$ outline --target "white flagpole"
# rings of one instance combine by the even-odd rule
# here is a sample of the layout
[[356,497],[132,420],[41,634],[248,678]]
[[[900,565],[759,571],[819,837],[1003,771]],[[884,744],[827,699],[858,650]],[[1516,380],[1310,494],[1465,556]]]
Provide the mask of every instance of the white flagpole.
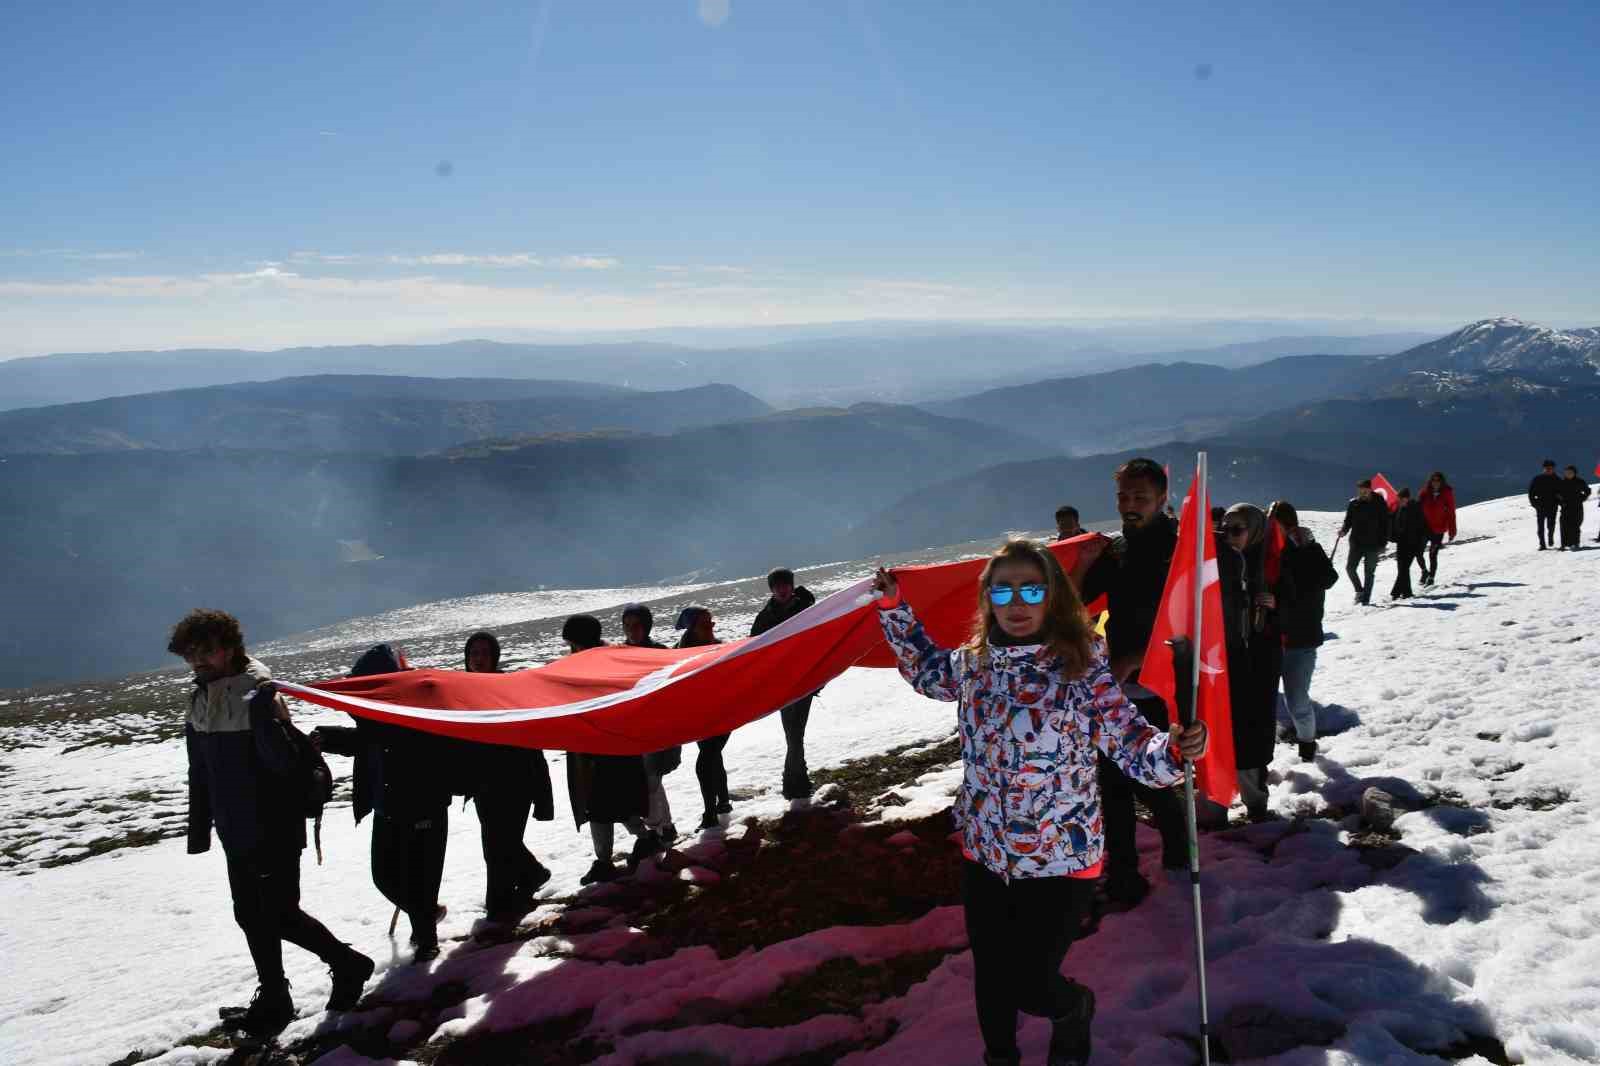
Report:
[[[1189,678],[1188,720],[1181,723],[1186,726],[1197,719],[1203,650],[1202,635],[1205,574],[1204,538],[1210,518],[1209,508],[1207,452],[1198,452],[1196,482],[1192,488],[1195,523],[1194,596],[1190,639],[1192,652],[1192,665]],[[1195,799],[1194,764],[1185,758],[1185,800],[1199,998],[1201,1055],[1203,1066],[1210,1066],[1208,997]],[[1185,681],[1175,677],[1174,682],[1180,685]]]

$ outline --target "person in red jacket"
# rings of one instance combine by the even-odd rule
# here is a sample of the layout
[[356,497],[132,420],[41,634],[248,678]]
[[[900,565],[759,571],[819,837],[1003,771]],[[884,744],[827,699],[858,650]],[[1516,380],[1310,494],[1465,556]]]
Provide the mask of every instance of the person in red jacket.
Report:
[[1427,556],[1421,582],[1424,586],[1433,586],[1436,576],[1438,552],[1446,536],[1453,541],[1457,536],[1455,499],[1453,489],[1448,483],[1443,472],[1435,470],[1431,475],[1418,497],[1427,526]]

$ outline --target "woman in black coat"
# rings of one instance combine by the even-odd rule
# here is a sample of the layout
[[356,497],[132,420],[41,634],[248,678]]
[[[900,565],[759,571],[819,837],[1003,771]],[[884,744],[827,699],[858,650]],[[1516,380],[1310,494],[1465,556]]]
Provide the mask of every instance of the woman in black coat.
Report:
[[1565,475],[1559,484],[1559,494],[1560,550],[1579,550],[1581,543],[1581,529],[1583,521],[1583,504],[1591,494],[1591,488],[1579,475],[1576,466],[1568,465],[1565,469]]
[[[568,791],[576,826],[580,828],[588,822],[597,859],[580,879],[581,884],[613,881],[622,874],[613,862],[615,823],[622,823],[643,832],[643,820],[648,812],[648,783],[643,756],[594,755],[574,752],[567,755]],[[562,635],[572,654],[604,646],[601,623],[593,615],[570,616],[564,624]]]
[[[471,744],[465,756],[472,767],[472,795],[480,823],[480,837],[486,872],[485,911],[492,920],[512,921],[532,908],[535,893],[551,878],[551,871],[538,861],[523,842],[530,812],[537,821],[554,820],[552,783],[544,754],[540,750],[492,744]],[[494,634],[481,630],[468,638],[464,648],[465,669],[469,672],[499,673],[502,647]]]
[[[699,828],[703,830],[714,829],[720,825],[719,815],[732,812],[727,775],[722,753],[732,733],[726,733],[698,741],[695,769],[702,794],[704,809]],[[701,606],[689,606],[680,611],[675,627],[685,632],[677,645],[678,649],[721,644],[714,634],[714,620],[709,609]]]
[[1241,798],[1253,819],[1267,816],[1267,767],[1273,756],[1276,739],[1276,698],[1282,671],[1282,635],[1279,623],[1279,596],[1286,582],[1267,579],[1266,513],[1252,504],[1241,503],[1229,508],[1223,519],[1223,543],[1217,547],[1222,593],[1235,754]]

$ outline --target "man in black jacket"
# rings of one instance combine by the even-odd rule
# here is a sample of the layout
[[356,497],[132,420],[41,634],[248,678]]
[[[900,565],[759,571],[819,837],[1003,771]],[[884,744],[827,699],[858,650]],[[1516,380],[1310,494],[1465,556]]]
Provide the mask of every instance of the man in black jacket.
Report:
[[[1106,594],[1110,613],[1106,631],[1111,671],[1129,698],[1151,724],[1164,731],[1169,723],[1166,702],[1137,682],[1146,654],[1168,654],[1165,648],[1147,649],[1178,538],[1177,524],[1164,513],[1168,484],[1162,465],[1144,458],[1129,461],[1115,472],[1117,508],[1123,519],[1122,533],[1107,545],[1101,540],[1085,546],[1071,575],[1086,604]],[[1113,901],[1136,904],[1148,891],[1148,881],[1139,873],[1133,802],[1136,794],[1151,811],[1162,838],[1162,866],[1176,868],[1187,865],[1187,832],[1180,794],[1170,790],[1149,789],[1128,779],[1112,761],[1101,756],[1099,766],[1106,849],[1106,893]]]
[[[805,756],[804,739],[811,706],[816,693],[812,693],[782,708],[780,716],[786,741],[786,754],[782,783],[782,795],[787,799],[809,798],[813,791]],[[794,572],[787,568],[776,568],[769,573],[767,581],[771,596],[756,617],[751,632],[751,636],[758,636],[774,628],[815,604],[815,597],[803,586],[796,586]]]
[[1422,562],[1429,533],[1429,529],[1420,502],[1413,500],[1409,486],[1398,491],[1399,505],[1392,517],[1392,538],[1396,548],[1397,575],[1390,594],[1392,599],[1412,598],[1413,594],[1410,571],[1411,566]]
[[1562,497],[1561,479],[1557,476],[1555,461],[1547,459],[1542,465],[1542,472],[1531,480],[1528,492],[1530,504],[1535,510],[1538,529],[1538,550],[1556,546],[1556,521]]
[[[636,865],[652,855],[659,854],[672,846],[677,838],[669,799],[664,786],[664,777],[681,766],[681,744],[644,755],[648,798],[648,811],[641,827],[636,827],[637,837],[630,861]],[[633,603],[625,606],[620,619],[627,646],[660,649],[668,647],[653,638],[653,613],[647,605]]]
[[[1384,499],[1373,492],[1371,481],[1364,479],[1357,484],[1358,494],[1348,502],[1340,534],[1348,537],[1350,542],[1346,571],[1355,589],[1355,603],[1363,605],[1369,604],[1377,565],[1380,556],[1390,537],[1390,512]],[[1358,578],[1358,568],[1364,572]]]
[[328,1010],[353,1009],[374,967],[373,961],[340,941],[300,907],[299,860],[306,843],[302,754],[287,731],[288,710],[270,684],[270,672],[264,664],[247,656],[238,620],[221,611],[195,610],[174,626],[167,649],[193,667],[195,684],[185,725],[189,788],[188,853],[209,851],[213,825],[224,850],[235,919],[244,933],[258,976],[259,987],[248,1007],[219,1010],[225,1025],[263,1039],[276,1035],[295,1017],[283,968],[282,942],[288,941],[316,954],[330,969],[333,981]]
[[1561,550],[1581,550],[1582,507],[1591,494],[1590,486],[1580,477],[1576,466],[1568,464],[1560,484],[1560,506]]

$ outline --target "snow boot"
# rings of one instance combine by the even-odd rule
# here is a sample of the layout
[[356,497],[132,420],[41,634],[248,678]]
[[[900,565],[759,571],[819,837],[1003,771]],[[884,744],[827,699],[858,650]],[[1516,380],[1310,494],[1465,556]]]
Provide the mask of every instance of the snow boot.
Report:
[[665,850],[665,844],[654,829],[646,829],[635,841],[628,860],[629,869],[635,869],[646,859],[659,854]]
[[1091,989],[1071,981],[1080,1001],[1067,1014],[1051,1019],[1052,1028],[1047,1060],[1048,1066],[1088,1066],[1091,1052],[1091,1024],[1095,1009],[1095,998]]
[[349,1011],[356,1007],[365,984],[375,970],[375,964],[372,959],[353,949],[348,949],[347,957],[330,965],[332,984],[327,1007],[327,1011]]
[[1298,752],[1299,758],[1302,763],[1309,763],[1314,761],[1318,751],[1318,747],[1315,741],[1302,741],[1298,743]]
[[586,873],[580,877],[580,884],[585,885],[600,883],[607,883],[615,880],[620,876],[620,872],[611,861],[597,858]]
[[248,1007],[238,1014],[223,1018],[224,1027],[257,1039],[266,1040],[276,1036],[295,1018],[295,1012],[289,989],[289,983],[286,979],[270,987],[266,985],[259,986]]
[[717,814],[712,810],[709,809],[704,812],[698,828],[703,831],[719,828],[720,824]]

